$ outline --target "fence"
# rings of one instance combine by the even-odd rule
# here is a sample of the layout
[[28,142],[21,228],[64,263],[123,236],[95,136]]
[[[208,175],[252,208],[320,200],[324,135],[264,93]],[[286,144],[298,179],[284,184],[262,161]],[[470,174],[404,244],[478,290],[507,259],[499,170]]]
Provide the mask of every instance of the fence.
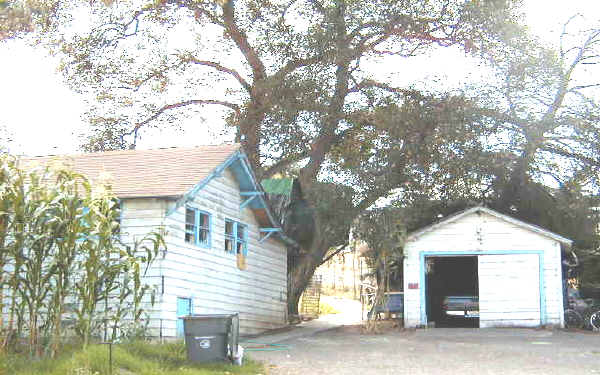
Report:
[[320,275],[314,275],[311,279],[309,283],[302,296],[300,308],[300,314],[304,317],[318,317],[320,312],[319,308],[322,283],[322,279]]

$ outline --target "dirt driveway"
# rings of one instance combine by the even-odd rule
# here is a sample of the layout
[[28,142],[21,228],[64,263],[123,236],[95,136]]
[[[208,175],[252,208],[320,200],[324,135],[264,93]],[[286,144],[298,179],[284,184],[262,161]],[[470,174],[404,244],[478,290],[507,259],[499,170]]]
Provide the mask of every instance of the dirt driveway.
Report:
[[269,374],[350,374],[355,375],[388,374],[434,375],[441,374],[600,374],[600,334],[522,329],[477,329],[443,328],[424,330],[398,331],[377,335],[363,335],[358,327],[344,327],[282,342],[284,350],[252,352],[248,354],[269,364]]

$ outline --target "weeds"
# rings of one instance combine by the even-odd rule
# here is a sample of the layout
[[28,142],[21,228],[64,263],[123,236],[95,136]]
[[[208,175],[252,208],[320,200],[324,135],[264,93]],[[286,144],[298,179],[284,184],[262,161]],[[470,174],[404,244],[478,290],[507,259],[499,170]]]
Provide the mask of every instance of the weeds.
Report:
[[[245,361],[242,367],[227,364],[215,363],[200,365],[186,362],[185,345],[181,342],[177,342],[161,344],[138,341],[113,346],[113,374],[142,375],[210,375],[227,373],[232,374],[264,374],[264,369],[261,364],[250,360]],[[40,359],[33,362],[25,356],[11,355],[0,356],[0,375],[109,375],[108,348],[102,345],[90,345],[85,349],[65,351],[55,359]]]

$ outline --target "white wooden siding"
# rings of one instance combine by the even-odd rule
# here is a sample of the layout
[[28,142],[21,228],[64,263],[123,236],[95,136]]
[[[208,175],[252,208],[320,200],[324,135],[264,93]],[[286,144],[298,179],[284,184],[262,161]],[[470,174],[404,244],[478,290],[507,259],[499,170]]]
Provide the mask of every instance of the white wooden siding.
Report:
[[[420,256],[421,252],[472,252],[483,255],[487,252],[494,252],[543,251],[544,257],[544,286],[546,310],[546,324],[553,325],[561,325],[563,321],[563,304],[560,243],[550,238],[482,212],[476,212],[441,226],[405,244],[404,274],[405,308],[404,312],[405,326],[410,327],[421,326],[421,309],[426,309],[421,304],[420,296],[421,290],[421,275]],[[506,263],[508,268],[511,263],[511,257],[497,258]],[[418,283],[419,289],[408,289],[409,284]],[[493,282],[501,284],[505,281],[499,276]],[[538,278],[540,272],[532,271]],[[514,325],[522,323],[515,320]]]
[[[269,329],[282,327],[286,324],[287,278],[287,255],[285,245],[275,238],[270,238],[260,244],[259,225],[252,211],[247,208],[240,210],[239,205],[243,202],[236,179],[229,171],[225,171],[221,177],[215,178],[202,188],[188,205],[208,212],[211,216],[211,247],[207,249],[184,242],[185,207],[181,207],[164,220],[168,231],[167,240],[168,252],[162,264],[162,271],[165,278],[165,288],[162,306],[163,336],[175,336],[176,306],[176,297],[192,297],[194,313],[227,313],[240,312],[240,333],[245,334],[255,334]],[[247,225],[248,244],[247,267],[244,271],[237,268],[236,254],[224,252],[224,227],[225,219],[230,219]]]
[[[135,199],[125,199],[121,200],[121,238],[123,242],[132,245],[134,241],[140,240],[149,233],[161,229],[164,225],[164,220],[168,205],[166,200],[157,198],[137,198]],[[160,254],[146,274],[143,282],[154,287],[156,294],[155,305],[150,305],[149,294],[144,307],[149,317],[148,327],[149,331],[148,334],[157,337],[161,335],[163,300],[161,293],[162,281],[162,254]]]

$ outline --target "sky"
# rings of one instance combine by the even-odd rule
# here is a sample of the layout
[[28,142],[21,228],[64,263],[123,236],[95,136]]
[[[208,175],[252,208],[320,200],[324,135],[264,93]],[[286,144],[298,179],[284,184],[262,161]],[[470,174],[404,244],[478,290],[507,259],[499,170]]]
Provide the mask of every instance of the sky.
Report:
[[[67,88],[57,70],[58,59],[48,55],[42,47],[33,48],[20,41],[9,41],[0,45],[0,132],[4,127],[10,136],[9,151],[16,154],[35,155],[64,154],[77,152],[86,126],[82,118],[87,108],[81,96]],[[525,0],[526,21],[532,32],[549,42],[557,39],[563,23],[573,14],[581,13],[590,21],[597,21],[600,14],[600,3],[595,0]],[[218,135],[223,131],[223,123],[215,113],[213,120],[208,116],[203,116],[215,126],[199,126],[200,118],[193,118],[185,123],[181,133],[172,130],[145,132],[137,148],[153,148],[218,143],[224,139]],[[450,50],[436,51],[436,61],[444,60],[446,65],[443,78],[449,86],[458,86],[478,72],[475,64],[466,60],[465,54]],[[427,56],[415,59],[403,69],[402,74],[413,80],[426,80],[432,58]],[[391,64],[388,69],[382,69],[379,74],[383,80],[398,72]]]

